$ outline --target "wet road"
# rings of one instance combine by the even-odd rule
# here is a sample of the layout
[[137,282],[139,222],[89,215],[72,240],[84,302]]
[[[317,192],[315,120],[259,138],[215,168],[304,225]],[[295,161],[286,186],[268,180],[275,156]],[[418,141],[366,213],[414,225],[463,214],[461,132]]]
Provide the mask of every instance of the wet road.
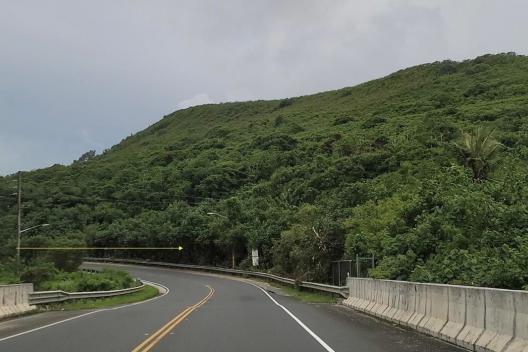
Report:
[[[44,351],[62,352],[115,351],[227,351],[231,352],[298,351],[357,351],[390,352],[433,351],[442,352],[463,350],[431,338],[380,321],[337,305],[303,303],[283,295],[271,293],[247,281],[213,275],[161,268],[118,265],[122,269],[129,271],[133,276],[166,286],[169,291],[155,299],[143,303],[103,310],[75,312],[53,312],[34,315],[0,323],[0,351],[13,352]],[[99,268],[103,264],[93,264]]]

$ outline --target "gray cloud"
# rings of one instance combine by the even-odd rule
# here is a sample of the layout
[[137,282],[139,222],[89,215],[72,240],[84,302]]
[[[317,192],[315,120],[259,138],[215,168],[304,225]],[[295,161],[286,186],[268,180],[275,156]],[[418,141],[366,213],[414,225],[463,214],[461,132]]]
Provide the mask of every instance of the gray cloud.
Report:
[[523,17],[528,11],[528,3],[521,1],[468,0],[464,1],[447,0],[303,1],[299,0],[281,1],[131,1],[0,1],[0,174],[46,166],[55,163],[68,163],[89,149],[101,150],[118,142],[124,137],[145,127],[173,110],[196,104],[237,100],[278,98],[306,94],[353,85],[411,65],[450,58],[460,60],[491,52],[515,51],[524,55],[528,52],[527,34],[528,24]]

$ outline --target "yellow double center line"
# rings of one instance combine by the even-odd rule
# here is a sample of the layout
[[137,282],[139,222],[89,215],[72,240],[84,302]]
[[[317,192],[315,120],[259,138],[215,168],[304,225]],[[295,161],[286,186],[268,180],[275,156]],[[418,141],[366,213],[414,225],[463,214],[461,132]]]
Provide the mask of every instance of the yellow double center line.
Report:
[[215,290],[209,286],[207,286],[209,289],[209,293],[200,301],[194,305],[188,307],[167,323],[154,333],[148,338],[135,348],[131,352],[145,352],[149,351],[162,339],[180,323],[195,310],[207,302],[214,294]]

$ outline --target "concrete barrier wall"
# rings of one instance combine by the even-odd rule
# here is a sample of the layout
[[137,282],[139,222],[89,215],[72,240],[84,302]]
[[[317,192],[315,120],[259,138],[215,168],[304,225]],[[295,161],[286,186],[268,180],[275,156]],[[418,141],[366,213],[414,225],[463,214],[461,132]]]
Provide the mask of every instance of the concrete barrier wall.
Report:
[[519,291],[474,287],[406,282],[401,281],[347,278],[350,293],[344,304],[353,308],[395,323],[406,326],[474,351],[528,352],[528,291]]
[[33,291],[33,284],[18,284],[14,285],[0,285],[0,319],[23,314],[35,309],[37,307],[29,305],[29,293]]

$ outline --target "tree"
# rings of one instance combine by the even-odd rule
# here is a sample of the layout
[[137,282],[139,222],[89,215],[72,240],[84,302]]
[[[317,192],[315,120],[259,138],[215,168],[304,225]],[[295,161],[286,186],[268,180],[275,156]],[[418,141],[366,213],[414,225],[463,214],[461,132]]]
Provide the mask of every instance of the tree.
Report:
[[487,130],[483,128],[477,128],[472,134],[467,132],[463,133],[460,143],[457,145],[464,155],[466,166],[471,168],[473,172],[473,178],[477,181],[485,180],[494,161],[494,158],[498,150],[502,145],[492,137],[493,130]]
[[235,269],[237,253],[245,252],[243,253],[246,254],[247,248],[247,229],[244,212],[239,199],[235,197],[231,197],[224,201],[220,207],[222,213],[212,212],[208,212],[208,215],[216,217],[216,221],[211,223],[211,230],[217,234],[215,241],[218,247],[223,248],[225,252],[231,252],[231,267]]
[[273,258],[277,271],[288,274],[292,274],[297,280],[320,281],[326,281],[330,275],[331,261],[342,257],[342,252],[344,235],[339,223],[335,220],[331,210],[319,208],[315,205],[303,204],[294,217],[294,223],[286,230],[282,232],[280,238],[274,241]]
[[[85,251],[79,250],[71,250],[67,249],[63,250],[50,251],[48,255],[50,260],[54,263],[54,267],[60,270],[71,272],[76,271],[82,262],[85,255],[86,255]],[[60,237],[50,242],[53,247],[82,247],[87,245],[81,238],[78,234],[77,238],[74,237],[70,238],[64,238]]]
[[88,161],[96,157],[96,151],[94,150],[89,150],[89,151],[81,155],[76,161],[76,162],[80,163]]

